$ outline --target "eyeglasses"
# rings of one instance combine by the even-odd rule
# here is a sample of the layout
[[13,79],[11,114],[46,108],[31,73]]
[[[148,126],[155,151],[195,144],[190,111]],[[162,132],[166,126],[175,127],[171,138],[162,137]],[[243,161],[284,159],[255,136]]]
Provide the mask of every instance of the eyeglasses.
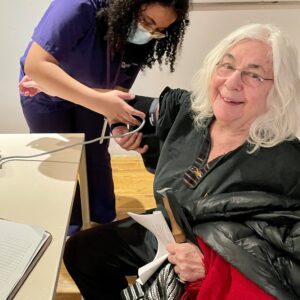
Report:
[[269,81],[274,79],[270,78],[264,78],[258,74],[256,73],[243,70],[240,70],[234,67],[232,64],[228,63],[219,63],[216,70],[218,75],[225,78],[230,77],[234,72],[239,71],[241,75],[241,79],[243,83],[249,86],[254,88],[258,87],[264,83],[264,81],[269,80]]
[[159,30],[153,28],[154,25],[152,21],[148,20],[147,17],[143,16],[142,12],[139,16],[138,21],[139,28],[142,30],[150,33],[154,39],[161,39],[167,37],[167,32],[165,31],[163,32]]

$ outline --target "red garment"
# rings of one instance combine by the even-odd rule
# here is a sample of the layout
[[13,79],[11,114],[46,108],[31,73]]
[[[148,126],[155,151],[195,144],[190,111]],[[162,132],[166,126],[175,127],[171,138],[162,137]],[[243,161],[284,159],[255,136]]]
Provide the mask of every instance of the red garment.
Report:
[[192,283],[188,283],[186,286],[186,290],[180,300],[240,300],[238,299],[247,300],[274,300],[275,298],[263,290],[247,278],[235,268],[227,262],[219,255],[199,238],[198,237],[198,242],[202,250],[204,257],[204,262],[206,273],[205,278]]

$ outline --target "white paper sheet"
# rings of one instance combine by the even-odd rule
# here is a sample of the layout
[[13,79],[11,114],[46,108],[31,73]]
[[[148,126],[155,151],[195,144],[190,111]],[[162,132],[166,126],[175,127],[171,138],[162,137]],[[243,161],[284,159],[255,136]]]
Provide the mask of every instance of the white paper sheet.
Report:
[[141,215],[129,212],[128,215],[134,219],[137,222],[142,225],[154,234],[157,239],[158,243],[158,250],[155,257],[153,261],[138,269],[138,273],[139,277],[136,281],[143,285],[151,276],[161,265],[167,258],[169,254],[165,247],[169,243],[174,243],[175,241],[170,229],[167,224],[165,219],[163,215],[160,211],[156,211],[151,214],[147,214]]

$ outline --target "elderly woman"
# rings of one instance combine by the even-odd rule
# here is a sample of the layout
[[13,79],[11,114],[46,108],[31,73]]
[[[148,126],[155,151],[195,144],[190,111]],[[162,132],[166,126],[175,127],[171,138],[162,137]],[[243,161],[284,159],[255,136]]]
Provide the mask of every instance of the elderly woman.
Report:
[[[193,93],[178,89],[165,89],[159,98],[159,116],[156,127],[156,134],[161,144],[161,149],[155,175],[154,190],[159,210],[164,210],[158,190],[171,187],[178,202],[170,206],[178,208],[177,218],[190,238],[196,243],[168,244],[169,259],[181,281],[185,282],[185,292],[180,299],[244,299],[300,299],[300,293],[300,144],[296,136],[299,126],[300,115],[299,110],[300,83],[298,71],[297,53],[280,31],[271,25],[254,24],[242,27],[225,38],[208,54],[201,69],[195,77]],[[64,258],[67,268],[79,287],[85,299],[120,299],[119,293],[127,284],[125,275],[137,274],[137,269],[154,258],[157,245],[151,234],[131,219],[117,222],[81,232],[68,240]],[[134,149],[147,156],[148,145],[140,146],[142,132],[118,141],[125,149]],[[126,127],[120,126],[114,129],[114,134],[126,131]]]

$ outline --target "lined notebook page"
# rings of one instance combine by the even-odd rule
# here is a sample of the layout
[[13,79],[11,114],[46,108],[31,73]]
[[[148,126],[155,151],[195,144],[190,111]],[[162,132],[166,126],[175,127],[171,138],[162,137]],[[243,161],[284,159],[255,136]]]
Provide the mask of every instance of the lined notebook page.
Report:
[[39,228],[36,228],[30,225],[12,222],[0,219],[0,299],[6,299],[20,280],[39,250],[43,245],[49,235],[43,230]]

